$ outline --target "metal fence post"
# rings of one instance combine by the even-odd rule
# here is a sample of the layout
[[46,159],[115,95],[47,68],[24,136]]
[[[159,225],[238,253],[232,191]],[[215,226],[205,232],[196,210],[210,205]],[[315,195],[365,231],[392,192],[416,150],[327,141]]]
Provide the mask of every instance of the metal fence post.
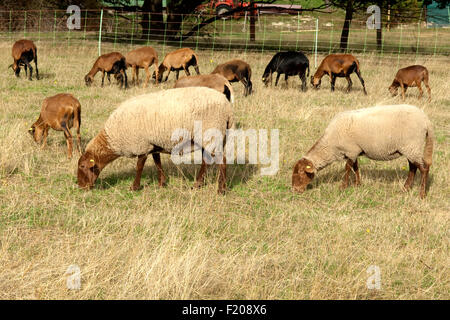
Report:
[[9,15],[9,38],[11,42],[12,36],[12,10],[10,10]]
[[39,10],[39,15],[38,30],[38,41],[40,41],[41,35],[41,22],[42,14],[42,10]]
[[298,49],[299,33],[300,29],[300,19],[299,12],[297,12],[297,23],[296,38],[296,52]]
[[265,38],[266,36],[266,16],[264,16],[264,22],[263,35],[262,50],[261,52],[264,53]]
[[184,19],[184,15],[182,14],[181,30],[180,41],[179,47],[181,48],[182,47],[183,37],[183,33]]
[[26,32],[27,16],[27,11],[25,11],[24,14],[24,38],[26,38]]
[[400,25],[400,34],[399,45],[398,52],[397,67],[398,69],[399,63],[401,50],[402,40],[402,28],[403,30],[401,23]]
[[329,54],[331,54],[332,48],[333,30],[334,32],[334,19],[332,19],[331,24],[332,30],[331,28],[330,39],[329,50]]
[[135,23],[135,14],[133,14],[132,24],[131,37],[131,47],[133,44],[134,33]]
[[55,9],[54,12],[54,20],[53,35],[53,46],[55,46],[56,38],[56,17],[57,13]]
[[102,55],[101,54],[101,45],[102,33],[102,29],[103,13],[103,9],[101,9],[100,21],[99,30],[98,47],[98,56]]
[[116,49],[117,37],[118,21],[118,16],[116,10],[114,13],[115,20],[115,24],[114,41],[114,47],[113,45],[114,50]]
[[84,32],[83,37],[84,41],[83,43],[85,46],[86,38],[86,29],[87,19],[87,15],[88,11],[86,9],[85,14],[84,28]]
[[317,67],[317,57],[318,41],[318,31],[319,27],[318,18],[316,18],[316,27],[315,38],[314,55],[314,60],[315,58],[314,65],[316,69]]

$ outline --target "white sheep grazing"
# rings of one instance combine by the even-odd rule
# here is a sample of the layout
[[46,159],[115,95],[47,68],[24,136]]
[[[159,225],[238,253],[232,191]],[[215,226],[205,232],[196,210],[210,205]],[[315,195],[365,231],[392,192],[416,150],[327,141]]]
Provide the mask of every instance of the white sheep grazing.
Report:
[[[109,163],[121,156],[132,157],[138,156],[136,177],[131,189],[136,190],[140,188],[140,180],[143,168],[148,155],[152,155],[158,170],[158,179],[160,187],[164,185],[166,179],[161,166],[160,153],[171,153],[174,148],[179,145],[179,141],[172,140],[173,133],[177,130],[183,129],[190,134],[192,140],[200,132],[194,132],[195,126],[194,122],[201,121],[202,134],[209,129],[215,129],[221,132],[225,145],[226,130],[233,127],[233,115],[231,104],[223,94],[215,90],[204,87],[190,87],[166,90],[134,97],[122,103],[110,116],[106,122],[103,130],[87,144],[85,153],[80,157],[78,164],[78,185],[83,188],[92,188],[102,169]],[[224,156],[223,163],[219,164],[219,193],[224,193],[226,186],[226,160]],[[206,166],[204,159],[194,187],[200,187],[203,183]],[[202,148],[211,141],[203,141]]]
[[342,187],[347,188],[350,170],[354,170],[356,177],[356,185],[360,185],[360,178],[357,161],[357,156],[364,155],[373,160],[392,160],[404,155],[409,161],[409,174],[405,184],[405,189],[409,190],[412,186],[416,170],[420,168],[421,176],[420,198],[424,198],[426,194],[426,183],[430,166],[432,162],[433,142],[433,129],[430,121],[423,111],[414,106],[406,105],[394,105],[390,106],[380,106],[338,113],[331,121],[322,137],[317,141],[304,157],[295,164],[292,177],[292,186],[293,190],[300,193],[305,191],[306,187],[314,177],[315,173],[335,161],[347,159],[346,170]]

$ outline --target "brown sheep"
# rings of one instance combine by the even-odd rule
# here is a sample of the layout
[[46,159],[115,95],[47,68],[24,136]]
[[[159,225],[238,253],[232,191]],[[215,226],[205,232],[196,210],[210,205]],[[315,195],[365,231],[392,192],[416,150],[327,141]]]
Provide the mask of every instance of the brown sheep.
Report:
[[37,49],[33,41],[29,40],[22,39],[15,42],[12,48],[12,56],[14,60],[13,64],[9,66],[14,70],[16,77],[19,77],[20,70],[20,66],[24,66],[25,72],[27,76],[27,67],[29,68],[30,72],[29,76],[29,80],[32,80],[32,73],[33,69],[30,64],[34,59],[36,70],[36,79],[39,80],[39,74],[37,64]]
[[195,76],[183,77],[176,81],[174,88],[193,87],[206,87],[214,89],[224,94],[231,103],[235,102],[234,101],[234,96],[232,87],[228,80],[219,74],[208,74],[204,75],[199,75]]
[[398,70],[396,75],[389,89],[389,90],[394,97],[398,94],[398,87],[401,87],[402,91],[402,97],[405,101],[405,94],[408,87],[413,87],[417,86],[419,90],[419,99],[421,99],[423,95],[423,91],[421,85],[422,80],[427,88],[428,95],[429,97],[428,101],[431,101],[431,90],[428,83],[429,79],[429,73],[425,66],[417,65],[413,65]]
[[219,65],[213,70],[212,74],[220,74],[226,78],[230,82],[238,82],[238,81],[242,82],[245,88],[244,95],[246,96],[252,93],[251,70],[250,65],[244,61],[237,59],[235,59]]
[[[144,68],[146,73],[146,79],[144,84],[144,88],[147,87],[148,82],[150,77],[150,73],[149,68],[151,65],[155,65],[156,79],[156,85],[158,82],[158,59],[157,52],[151,47],[142,47],[131,51],[127,53],[126,57],[126,61],[127,67],[132,67],[132,80],[133,84],[139,84],[139,68]],[[136,82],[134,81],[136,76]]]
[[345,77],[348,82],[347,92],[350,92],[352,85],[352,81],[349,75],[354,72],[356,73],[363,87],[363,92],[367,95],[365,84],[360,72],[360,66],[359,62],[353,55],[349,54],[332,54],[325,57],[318,68],[315,74],[311,78],[311,83],[314,89],[319,89],[321,82],[321,78],[326,74],[330,77],[331,81],[331,91],[334,91],[335,87],[335,82],[337,77]]
[[121,89],[125,83],[125,88],[129,87],[127,83],[126,64],[126,60],[124,56],[118,52],[113,52],[111,53],[105,54],[98,57],[89,73],[85,76],[85,80],[86,86],[90,86],[92,83],[95,75],[100,71],[102,72],[102,82],[101,86],[104,87],[104,83],[105,71],[110,83],[110,74],[112,73],[120,84]]
[[63,131],[67,142],[68,158],[72,158],[72,136],[70,130],[74,125],[77,131],[77,149],[81,154],[81,140],[80,136],[81,114],[81,106],[78,100],[72,95],[67,93],[63,93],[44,99],[40,115],[38,119],[28,130],[36,142],[40,144],[43,139],[42,148],[46,147],[46,143],[49,127],[57,131]]
[[198,57],[192,49],[188,48],[182,48],[171,52],[166,55],[163,61],[160,65],[158,71],[158,77],[156,76],[156,72],[154,72],[153,77],[154,78],[161,82],[164,73],[167,69],[168,71],[167,75],[164,81],[167,81],[169,75],[171,71],[176,71],[176,80],[178,80],[180,70],[184,70],[187,76],[190,76],[190,73],[188,69],[191,66],[193,66],[198,76],[200,73],[198,63]]

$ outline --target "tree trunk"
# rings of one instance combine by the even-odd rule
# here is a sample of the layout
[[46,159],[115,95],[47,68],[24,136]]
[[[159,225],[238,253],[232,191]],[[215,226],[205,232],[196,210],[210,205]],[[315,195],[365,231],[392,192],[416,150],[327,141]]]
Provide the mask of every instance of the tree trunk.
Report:
[[163,16],[162,11],[162,0],[145,0],[142,9],[144,12],[142,16],[142,19],[140,23],[142,27],[143,31],[143,38],[148,39],[158,40],[161,38],[160,34],[164,32]]
[[250,6],[252,9],[250,12],[250,40],[251,42],[255,42],[255,36],[256,32],[255,23],[256,10],[254,10],[255,5],[252,0],[251,4],[250,2]]
[[353,0],[348,0],[346,8],[346,11],[345,20],[341,35],[340,46],[341,51],[345,52],[347,49],[348,40],[349,32],[353,14]]

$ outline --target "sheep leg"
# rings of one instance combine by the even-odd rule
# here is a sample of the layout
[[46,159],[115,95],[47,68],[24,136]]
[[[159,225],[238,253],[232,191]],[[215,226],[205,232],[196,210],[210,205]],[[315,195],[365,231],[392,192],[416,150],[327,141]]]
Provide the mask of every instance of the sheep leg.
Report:
[[37,63],[37,55],[34,59],[36,71],[36,80],[39,80],[39,75]]
[[405,87],[402,81],[400,81],[400,83],[402,94],[402,100],[405,100],[405,91],[406,93]]
[[159,73],[159,69],[157,63],[157,62],[154,63],[155,69],[155,83],[158,84]]
[[418,99],[420,100],[422,98],[423,94],[423,92],[420,81],[416,81],[416,84],[419,90],[419,95]]
[[74,114],[74,125],[76,129],[77,135],[77,149],[80,154],[81,154],[81,137],[80,133],[81,119],[81,112],[79,108],[78,110],[79,111]]
[[305,73],[303,73],[299,75],[299,77],[302,82],[301,90],[304,92],[305,92],[307,88],[306,79]]
[[428,177],[429,169],[429,165],[425,164],[424,165],[420,165],[418,166],[419,170],[421,173],[421,179],[420,194],[420,198],[423,199],[425,198],[426,194],[426,185]]
[[243,78],[241,80],[240,78],[240,82],[244,85],[244,96],[247,96],[249,93],[249,85],[247,81],[247,79]]
[[351,90],[352,86],[352,81],[349,75],[347,75],[346,78],[348,82],[348,86],[346,90],[348,94]]
[[134,66],[132,66],[132,84],[135,85],[136,83],[136,75],[135,77],[136,73],[136,67]]
[[417,170],[417,166],[415,164],[408,160],[409,164],[409,173],[406,182],[405,181],[404,187],[406,191],[410,190],[413,184],[415,176]]
[[194,68],[198,76],[199,74],[200,76],[200,73],[198,65],[195,65]]
[[101,87],[105,86],[104,85],[105,71],[102,71],[102,80]]
[[219,170],[218,192],[220,194],[224,194],[226,191],[226,157],[224,153],[222,164],[218,164]]
[[144,83],[144,88],[146,88],[148,84],[150,77],[150,75],[149,66],[146,66],[145,69],[146,75],[146,79]]
[[285,81],[287,89],[289,86],[288,80],[288,76],[289,75],[285,74]]
[[31,82],[32,78],[32,74],[33,68],[32,68],[30,63],[29,63],[27,59],[25,62],[25,69],[28,65],[29,71],[29,79]]
[[331,75],[331,90],[332,92],[336,90],[335,89],[336,76],[333,72]]
[[428,81],[428,75],[426,75],[423,80],[424,83],[426,87],[429,99],[428,97],[428,101],[431,101],[431,91]]
[[41,149],[44,149],[46,147],[47,143],[47,139],[49,127],[48,126],[44,126],[43,133],[43,141],[41,147]]
[[[183,66],[183,68],[185,72],[186,75],[189,76],[190,76],[189,67],[187,67]],[[178,78],[177,79],[178,81]]]
[[24,69],[25,71],[26,77],[28,77],[27,66],[26,61],[24,65]]
[[139,67],[136,67],[136,83],[138,87],[139,85]]
[[361,180],[358,164],[357,159],[356,159],[353,164],[353,167],[352,167],[355,174],[355,185],[358,186],[361,184]]
[[122,69],[121,72],[123,76],[122,79],[122,86],[124,83],[124,88],[127,89],[128,87],[128,82],[126,70]]
[[341,189],[344,189],[348,187],[349,181],[349,177],[350,171],[351,171],[354,164],[354,162],[350,159],[348,159],[345,167],[346,171],[344,176],[344,180],[341,186]]
[[367,94],[367,92],[365,87],[365,83],[363,79],[359,70],[360,69],[356,69],[355,72],[357,75],[363,87],[363,91],[366,96]]
[[275,82],[275,86],[277,86],[280,76],[280,75],[281,74],[277,73],[276,81]]
[[158,171],[158,181],[159,187],[164,187],[166,184],[166,178],[162,168],[160,156],[160,153],[153,153],[152,155],[153,159]]
[[136,175],[135,179],[131,187],[129,188],[133,191],[136,191],[140,189],[140,182],[144,166],[147,159],[147,155],[139,155],[138,158],[137,164]]
[[107,71],[107,79],[109,83],[109,86],[111,84],[110,75],[109,71],[108,73]]
[[[206,172],[207,168],[207,165],[204,159],[202,157],[202,164],[199,172],[196,178],[196,182],[194,184],[194,188],[199,188],[203,186],[204,182],[204,176]],[[203,154],[203,149],[202,152]]]
[[66,139],[68,155],[69,160],[70,159],[72,158],[73,140],[72,136],[70,132],[67,127],[66,123],[62,121],[61,126],[63,129],[64,135]]

